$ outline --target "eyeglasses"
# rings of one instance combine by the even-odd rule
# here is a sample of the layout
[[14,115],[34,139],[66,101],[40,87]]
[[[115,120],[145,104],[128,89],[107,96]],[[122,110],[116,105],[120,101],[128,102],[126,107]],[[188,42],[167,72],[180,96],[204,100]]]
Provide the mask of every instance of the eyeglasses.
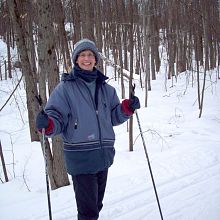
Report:
[[88,57],[90,59],[95,58],[95,55],[92,53],[87,53],[89,54],[83,53],[79,54],[79,57],[82,58]]

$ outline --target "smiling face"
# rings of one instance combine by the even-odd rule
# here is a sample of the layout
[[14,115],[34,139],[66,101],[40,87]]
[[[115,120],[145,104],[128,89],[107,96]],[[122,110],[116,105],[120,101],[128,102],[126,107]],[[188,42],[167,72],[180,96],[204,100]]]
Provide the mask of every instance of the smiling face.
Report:
[[79,66],[81,69],[85,70],[92,71],[94,66],[95,66],[96,61],[94,53],[90,50],[87,50],[83,51],[79,54],[77,59],[76,62]]

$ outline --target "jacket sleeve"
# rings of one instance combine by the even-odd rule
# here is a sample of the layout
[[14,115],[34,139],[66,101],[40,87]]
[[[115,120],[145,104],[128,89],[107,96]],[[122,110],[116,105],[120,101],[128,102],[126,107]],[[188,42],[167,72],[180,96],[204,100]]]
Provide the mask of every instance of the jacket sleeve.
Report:
[[130,117],[123,112],[122,109],[121,104],[118,97],[115,88],[113,91],[113,98],[112,96],[111,101],[112,99],[111,104],[112,107],[111,114],[112,125],[115,126],[119,125],[123,123],[129,119]]
[[68,122],[68,118],[70,113],[70,109],[69,105],[67,101],[67,95],[65,94],[65,90],[63,86],[63,82],[59,83],[61,84],[58,84],[51,94],[45,107],[45,111],[48,115],[53,121],[54,123],[54,127],[52,132],[49,136],[51,137],[55,135],[59,134],[63,131],[66,126]]

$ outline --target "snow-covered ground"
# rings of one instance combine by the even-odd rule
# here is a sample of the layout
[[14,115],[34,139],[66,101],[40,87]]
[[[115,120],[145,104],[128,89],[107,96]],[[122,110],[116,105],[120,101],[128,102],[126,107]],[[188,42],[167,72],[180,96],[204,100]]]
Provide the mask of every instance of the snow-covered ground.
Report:
[[[149,93],[148,107],[144,109],[144,92],[136,81],[136,95],[140,98],[142,107],[138,112],[146,144],[164,220],[220,220],[220,138],[219,134],[220,128],[220,85],[216,81],[216,73],[212,72],[212,77],[207,77],[203,114],[199,119],[196,82],[193,86],[187,72],[180,74],[173,87],[171,80],[167,82],[167,91],[165,91],[164,74],[163,70],[152,83],[152,89]],[[10,181],[6,183],[0,183],[0,220],[48,220],[48,212],[44,165],[40,143],[30,143],[24,86],[23,81],[13,97],[0,113],[0,136]],[[137,122],[134,115],[134,152],[128,152],[128,141],[127,124],[115,127],[116,137],[116,155],[114,165],[110,168],[103,209],[100,214],[100,220],[157,220],[161,219],[145,154]],[[75,199],[72,185],[51,191],[51,200],[53,220],[68,220],[77,219]],[[4,104],[18,81],[14,80],[0,81],[0,107]],[[118,83],[111,80],[110,83],[116,87],[119,95]],[[4,181],[2,167],[0,162],[0,178]],[[111,71],[109,67],[109,75]]]

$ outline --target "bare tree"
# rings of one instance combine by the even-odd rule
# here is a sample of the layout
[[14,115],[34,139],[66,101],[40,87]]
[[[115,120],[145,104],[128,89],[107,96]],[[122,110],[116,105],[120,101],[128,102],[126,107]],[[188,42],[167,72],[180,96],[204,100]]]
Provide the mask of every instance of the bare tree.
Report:
[[[39,25],[38,34],[38,41],[39,49],[38,47],[39,57],[39,67],[40,65],[39,78],[41,79],[39,85],[40,90],[39,92],[44,99],[44,104],[46,101],[46,89],[45,82],[48,77],[48,86],[49,94],[51,93],[59,81],[59,69],[57,64],[57,60],[55,48],[56,43],[54,34],[55,32],[53,24],[53,15],[52,11],[53,8],[49,1],[45,0],[37,0],[38,18],[38,27]],[[66,170],[63,153],[63,144],[61,139],[58,135],[52,139],[52,149],[53,153],[52,154],[48,141],[47,144],[48,165],[51,188],[54,189],[58,188],[62,186],[69,185],[69,182]]]
[[144,57],[144,63],[145,81],[145,107],[147,107],[148,99],[148,87],[150,75],[150,20],[149,5],[149,1],[142,3],[143,5],[142,17],[143,19],[143,32],[144,38],[143,47],[144,53],[143,51]]
[[65,24],[66,24],[64,11],[63,7],[62,2],[61,0],[54,0],[53,3],[54,4],[53,17],[55,20],[57,24],[56,34],[59,47],[56,47],[57,50],[56,50],[58,53],[58,48],[61,53],[63,58],[62,64],[63,63],[66,70],[68,73],[72,68],[70,54],[70,52],[67,39],[67,34],[65,28]]
[[26,87],[27,104],[30,129],[31,139],[33,141],[39,140],[39,139],[36,128],[35,127],[35,118],[36,114],[39,110],[39,108],[34,97],[38,94],[37,89],[35,77],[36,73],[33,72],[32,66],[28,54],[27,41],[26,43],[27,38],[25,29],[25,24],[23,20],[24,14],[22,11],[23,1],[15,0],[9,0],[7,2],[10,14],[10,18],[13,24],[13,25],[15,32],[15,38],[17,45],[19,55],[20,54],[22,69],[22,71],[25,77]]
[[93,1],[89,0],[81,0],[80,3],[80,14],[81,24],[82,36],[83,38],[87,38],[94,41],[95,40],[94,31],[94,14]]
[[[130,98],[133,92],[133,71],[134,47],[133,30],[134,26],[133,13],[133,0],[130,0],[129,3],[129,8],[130,20],[129,37],[129,42],[130,60],[130,71],[129,88],[129,92]],[[133,117],[132,115],[129,121],[129,151],[133,151]]]

